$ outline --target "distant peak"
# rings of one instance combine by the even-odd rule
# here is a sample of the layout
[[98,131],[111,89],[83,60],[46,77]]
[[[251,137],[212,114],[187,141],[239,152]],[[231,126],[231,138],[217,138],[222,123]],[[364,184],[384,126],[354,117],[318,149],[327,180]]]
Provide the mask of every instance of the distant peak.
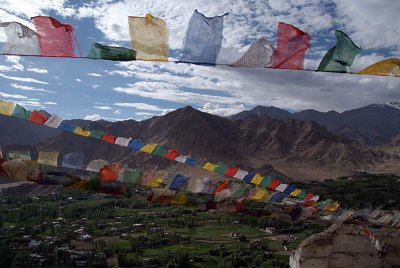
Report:
[[388,103],[385,104],[387,105],[400,110],[400,101],[392,101]]

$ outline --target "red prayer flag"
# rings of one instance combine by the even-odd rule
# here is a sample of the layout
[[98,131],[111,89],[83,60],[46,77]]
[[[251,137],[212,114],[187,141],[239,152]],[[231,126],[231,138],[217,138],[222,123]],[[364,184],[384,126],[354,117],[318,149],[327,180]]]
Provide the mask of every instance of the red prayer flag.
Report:
[[36,31],[39,36],[40,55],[43,56],[66,57],[78,57],[74,52],[74,41],[76,42],[74,31],[74,27],[69,24],[64,24],[55,19],[51,17],[43,16],[36,16],[31,18],[35,26]]
[[118,177],[118,173],[108,166],[104,166],[100,169],[99,176],[101,181],[108,182],[114,182],[116,181]]
[[234,167],[229,167],[224,174],[224,175],[232,177],[238,172],[238,168]]
[[278,22],[278,33],[276,50],[273,56],[271,68],[298,69],[304,69],[304,56],[307,50],[310,46],[310,37],[308,33],[304,32],[297,28],[289,24]]
[[166,154],[165,153],[163,157],[167,158],[168,159],[173,160],[180,155],[179,151],[176,149],[169,149],[167,153]]
[[311,200],[315,195],[311,193],[307,194],[305,198],[302,200],[306,201]]
[[219,192],[220,192],[228,187],[229,183],[228,181],[222,181],[224,182],[220,183],[214,191],[213,193],[214,195]]
[[110,135],[107,131],[101,138],[102,141],[112,144],[116,144],[115,143],[117,137]]
[[41,112],[36,110],[35,110],[31,112],[29,117],[29,121],[34,122],[41,125],[45,125],[43,124],[48,120],[48,116]]
[[268,188],[273,189],[275,190],[280,184],[281,183],[280,180],[275,178],[276,179],[272,179],[268,187]]

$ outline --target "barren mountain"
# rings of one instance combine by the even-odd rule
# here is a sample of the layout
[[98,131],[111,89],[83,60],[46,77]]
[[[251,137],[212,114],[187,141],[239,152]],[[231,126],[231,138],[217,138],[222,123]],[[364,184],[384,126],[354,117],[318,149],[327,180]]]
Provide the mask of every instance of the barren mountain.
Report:
[[[104,129],[117,136],[139,138],[146,142],[152,142],[162,144],[170,148],[179,148],[182,154],[191,155],[198,159],[205,159],[215,162],[224,161],[229,165],[235,165],[250,170],[266,172],[273,175],[285,176],[295,179],[322,179],[347,175],[359,170],[365,170],[371,172],[400,172],[396,163],[400,158],[366,146],[331,133],[325,128],[314,122],[307,122],[296,120],[283,120],[271,119],[264,115],[252,115],[243,120],[233,120],[201,112],[190,107],[185,107],[165,115],[138,122],[132,120],[113,123],[105,122],[92,122],[85,126],[89,129]],[[101,158],[113,161],[119,161],[132,166],[140,166],[151,164],[166,168],[177,165],[168,160],[144,154],[125,148],[74,135],[70,133],[63,133],[59,136],[51,139],[45,144],[38,147],[42,149],[54,149],[64,153],[80,150],[84,151],[88,160]]]
[[400,132],[400,112],[399,105],[393,102],[388,104],[373,104],[363,107],[346,111],[341,113],[335,111],[321,112],[310,109],[294,113],[274,107],[268,107],[258,106],[249,111],[244,111],[231,117],[233,119],[244,119],[253,114],[260,115],[262,114],[274,119],[284,119],[282,120],[293,119],[301,120],[306,122],[315,121],[320,125],[324,126],[329,130],[341,136],[370,145],[381,145],[389,141],[395,135]]

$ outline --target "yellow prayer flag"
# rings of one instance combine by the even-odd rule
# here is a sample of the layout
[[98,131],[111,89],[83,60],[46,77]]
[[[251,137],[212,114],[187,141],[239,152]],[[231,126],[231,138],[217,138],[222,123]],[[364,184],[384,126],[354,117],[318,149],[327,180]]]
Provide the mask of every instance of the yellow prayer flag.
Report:
[[40,151],[39,154],[38,159],[38,163],[40,164],[52,166],[57,166],[59,152],[47,151]]
[[188,199],[188,198],[185,193],[179,193],[175,195],[169,203],[172,204],[179,205],[183,205],[187,203]]
[[296,188],[296,189],[289,194],[292,196],[296,196],[301,193],[301,189]]
[[140,151],[151,154],[155,149],[158,145],[159,144],[149,143],[151,144],[147,144],[140,149]]
[[210,162],[208,162],[204,164],[202,168],[209,171],[213,171],[215,169],[216,165]]
[[13,102],[4,101],[0,100],[0,114],[7,115],[7,116],[11,116],[13,112],[15,107],[15,103]]
[[128,17],[129,29],[132,45],[132,49],[136,51],[136,59],[140,60],[157,61],[168,61],[168,40],[169,36],[167,26],[165,22],[161,19],[157,17],[153,17],[151,14],[147,14],[146,17],[138,17],[130,16]]
[[147,186],[154,188],[162,188],[166,185],[165,184],[162,177],[158,176],[150,180]]
[[339,208],[340,204],[336,201],[336,202],[329,204],[323,208],[324,211],[333,213],[334,212]]
[[268,197],[268,192],[266,188],[261,187],[257,187],[255,192],[251,198],[251,200],[263,200]]
[[87,137],[91,136],[90,135],[90,131],[86,130],[81,129],[83,128],[77,127],[74,131],[75,134]]
[[391,76],[400,76],[400,59],[394,58],[390,58],[378,62],[373,64],[366,68],[356,73],[361,74],[370,74],[374,75]]
[[251,183],[258,185],[259,185],[264,177],[258,173],[253,177],[253,180],[252,178]]
[[89,181],[80,180],[82,181],[75,182],[67,187],[67,188],[74,189],[85,189],[88,182]]

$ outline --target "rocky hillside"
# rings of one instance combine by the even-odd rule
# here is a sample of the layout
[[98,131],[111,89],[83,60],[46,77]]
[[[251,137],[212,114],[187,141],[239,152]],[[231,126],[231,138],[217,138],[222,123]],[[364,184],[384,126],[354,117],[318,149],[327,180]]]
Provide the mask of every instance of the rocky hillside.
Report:
[[394,103],[388,104],[374,104],[359,108],[350,110],[340,113],[335,111],[321,112],[310,109],[301,111],[296,113],[292,113],[275,107],[270,107],[258,106],[249,111],[244,111],[231,117],[233,119],[244,119],[253,114],[260,115],[266,115],[271,118],[287,120],[288,119],[295,119],[308,122],[315,121],[320,125],[324,126],[330,131],[344,137],[370,145],[381,145],[389,141],[395,135],[400,132],[400,111],[399,106]]

